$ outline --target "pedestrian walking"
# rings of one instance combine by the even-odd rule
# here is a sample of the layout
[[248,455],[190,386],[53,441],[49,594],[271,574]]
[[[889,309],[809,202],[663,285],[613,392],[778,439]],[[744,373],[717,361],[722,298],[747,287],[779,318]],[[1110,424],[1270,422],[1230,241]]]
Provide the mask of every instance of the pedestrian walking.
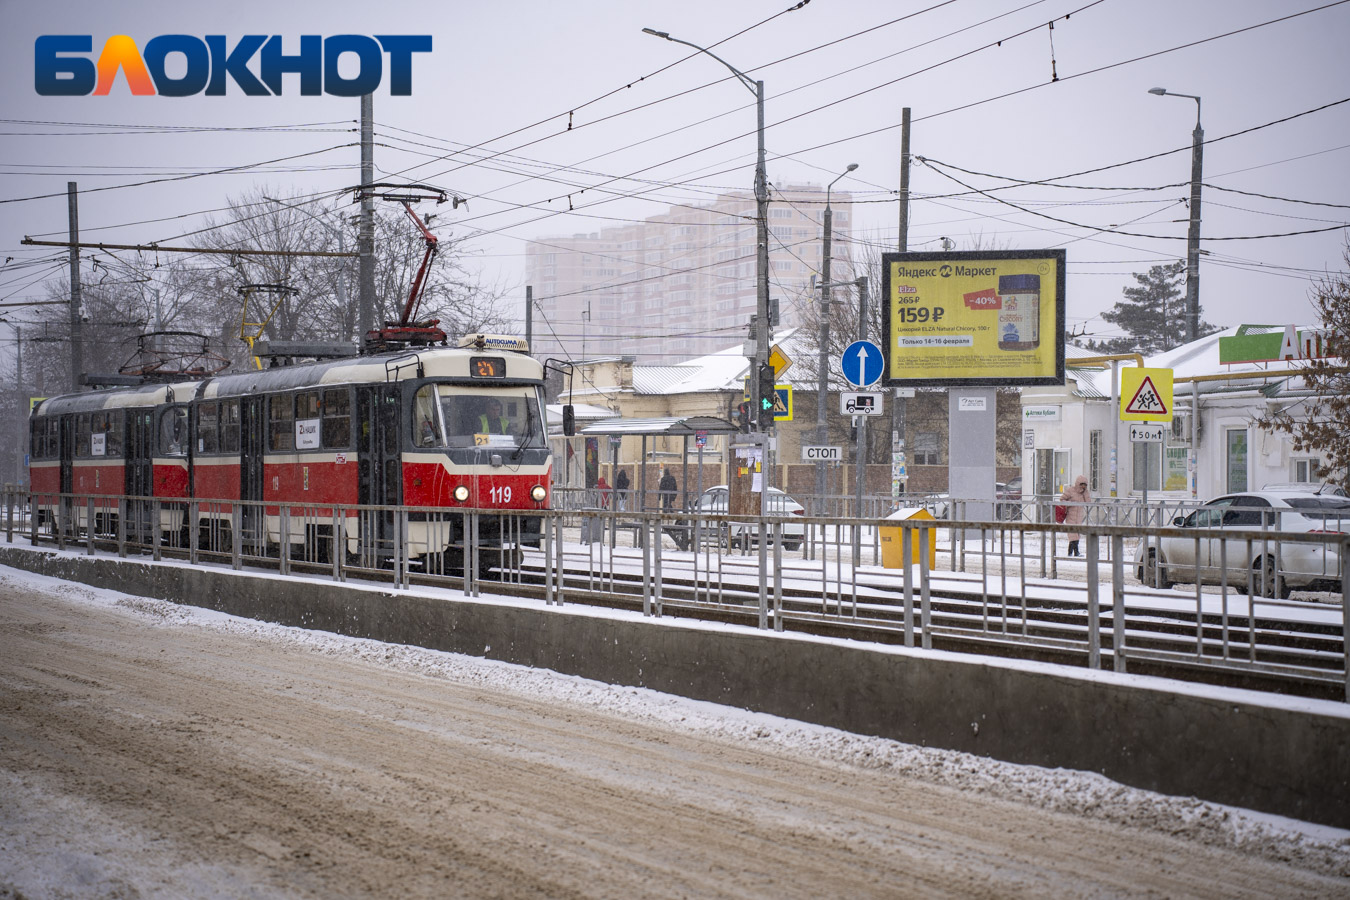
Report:
[[[1079,475],[1074,483],[1063,492],[1059,499],[1065,510],[1063,522],[1069,525],[1080,525],[1086,520],[1087,512],[1086,504],[1090,499],[1087,476]],[[1083,535],[1071,532],[1068,536],[1068,556],[1073,557],[1082,556],[1079,545]]]

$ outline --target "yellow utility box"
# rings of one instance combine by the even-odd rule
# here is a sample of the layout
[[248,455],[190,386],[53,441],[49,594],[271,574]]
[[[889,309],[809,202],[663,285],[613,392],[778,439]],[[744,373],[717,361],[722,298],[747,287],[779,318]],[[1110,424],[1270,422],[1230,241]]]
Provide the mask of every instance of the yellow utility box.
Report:
[[[904,567],[903,528],[881,526],[880,531],[880,539],[882,566],[889,569],[896,569]],[[887,517],[887,521],[918,521],[922,520],[935,521],[935,517],[926,509],[921,507],[899,509]],[[922,529],[911,529],[910,564],[918,564],[921,558]],[[936,529],[928,529],[929,538],[927,564],[930,572],[935,568]]]

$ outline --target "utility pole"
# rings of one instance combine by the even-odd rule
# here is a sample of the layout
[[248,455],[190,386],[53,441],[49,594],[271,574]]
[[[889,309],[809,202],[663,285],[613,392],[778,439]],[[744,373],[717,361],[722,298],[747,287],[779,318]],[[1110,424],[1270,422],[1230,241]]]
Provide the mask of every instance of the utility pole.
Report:
[[[27,404],[26,392],[23,388],[22,345],[21,327],[15,325],[17,359],[16,364],[16,398],[19,408],[19,416],[13,421],[25,423],[28,417],[27,412],[24,408]],[[16,458],[15,484],[21,488],[24,480],[24,446],[28,436],[26,427],[21,427],[16,430]]]
[[[831,189],[836,182],[859,166],[852,162],[846,169],[827,186],[827,199],[823,220],[823,227],[821,303],[818,345],[817,409],[816,432],[816,443],[822,446],[828,442],[827,420],[826,416],[828,399],[828,349],[830,325],[832,238],[832,206],[830,200]],[[816,492],[818,507],[815,511],[816,515],[825,515],[826,496],[828,492],[825,461],[817,460],[815,464],[816,470]]]
[[[369,191],[362,191],[358,236],[359,279],[358,342],[364,342],[367,333],[374,328],[375,294],[374,227],[374,198]],[[373,95],[368,94],[361,96],[361,185],[374,184],[373,161]]]
[[1193,145],[1190,198],[1190,220],[1188,228],[1187,293],[1187,328],[1189,342],[1199,338],[1199,269],[1201,202],[1202,162],[1204,135],[1200,120],[1200,101],[1197,97],[1197,120],[1193,135]]
[[74,392],[80,389],[80,378],[83,367],[83,355],[81,309],[82,297],[79,267],[78,189],[76,182],[68,182],[68,207],[70,248],[69,253],[70,275],[70,293],[71,388]]
[[[902,113],[900,197],[898,252],[907,252],[909,221],[910,132],[911,112],[910,107],[903,107]],[[898,454],[907,454],[906,430],[907,398],[901,395],[902,389],[897,388],[893,393],[891,457],[892,461],[892,497],[897,499],[900,488]],[[882,302],[889,303],[890,298],[882,298]],[[881,335],[883,339],[889,340],[889,335]],[[907,466],[906,455],[903,462]]]
[[526,290],[525,329],[525,338],[527,346],[533,349],[532,332],[532,317],[533,303],[532,286],[526,285]]
[[[857,447],[855,460],[856,480],[854,518],[862,519],[862,500],[864,489],[866,458],[866,430],[867,416],[856,416],[855,420],[857,427]],[[867,297],[869,282],[866,275],[859,277],[856,281],[858,296],[859,317],[858,324],[858,341],[867,340]],[[860,560],[860,528],[856,523],[853,529],[855,566]]]
[[910,158],[910,133],[911,111],[908,106],[902,109],[902,123],[901,146],[902,162],[900,180],[900,199],[898,252],[907,252],[907,239],[909,224],[909,180]]
[[1201,100],[1199,96],[1170,91],[1161,87],[1149,88],[1148,93],[1159,96],[1169,96],[1193,99],[1197,105],[1197,115],[1193,138],[1187,246],[1187,304],[1185,328],[1187,342],[1198,339],[1199,321],[1199,272],[1202,165],[1204,134],[1201,125]]

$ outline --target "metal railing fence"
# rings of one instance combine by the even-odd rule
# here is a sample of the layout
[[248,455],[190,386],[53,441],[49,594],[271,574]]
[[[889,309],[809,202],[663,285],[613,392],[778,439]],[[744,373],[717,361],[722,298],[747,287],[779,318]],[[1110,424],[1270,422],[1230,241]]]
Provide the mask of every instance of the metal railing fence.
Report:
[[1221,670],[1329,689],[1350,700],[1350,660],[1344,635],[1350,607],[1344,575],[1350,548],[1350,522],[1331,516],[1312,531],[1283,530],[1276,514],[1254,527],[1167,528],[1088,523],[858,519],[806,515],[740,516],[586,508],[512,511],[190,500],[102,495],[25,494],[5,492],[6,542],[26,540],[90,554],[172,556],[197,564],[273,568],[284,574],[379,578],[405,590],[414,582],[448,584],[476,596],[488,585],[560,605],[573,599],[637,608],[654,617],[673,611],[722,617],[767,629],[813,629],[915,646],[1055,658],[1125,672],[1133,664],[1195,672]]

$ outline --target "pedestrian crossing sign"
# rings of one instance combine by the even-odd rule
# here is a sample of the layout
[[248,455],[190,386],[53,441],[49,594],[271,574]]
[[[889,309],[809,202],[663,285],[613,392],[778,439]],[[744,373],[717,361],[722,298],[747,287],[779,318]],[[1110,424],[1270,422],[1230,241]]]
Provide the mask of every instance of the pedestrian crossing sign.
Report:
[[1170,422],[1173,416],[1173,392],[1174,382],[1172,369],[1125,367],[1120,370],[1120,420],[1124,422]]
[[[776,384],[773,399],[774,404],[773,411],[773,417],[776,422],[793,421],[793,389],[792,385]],[[744,391],[743,402],[750,402],[748,379],[744,385]]]

